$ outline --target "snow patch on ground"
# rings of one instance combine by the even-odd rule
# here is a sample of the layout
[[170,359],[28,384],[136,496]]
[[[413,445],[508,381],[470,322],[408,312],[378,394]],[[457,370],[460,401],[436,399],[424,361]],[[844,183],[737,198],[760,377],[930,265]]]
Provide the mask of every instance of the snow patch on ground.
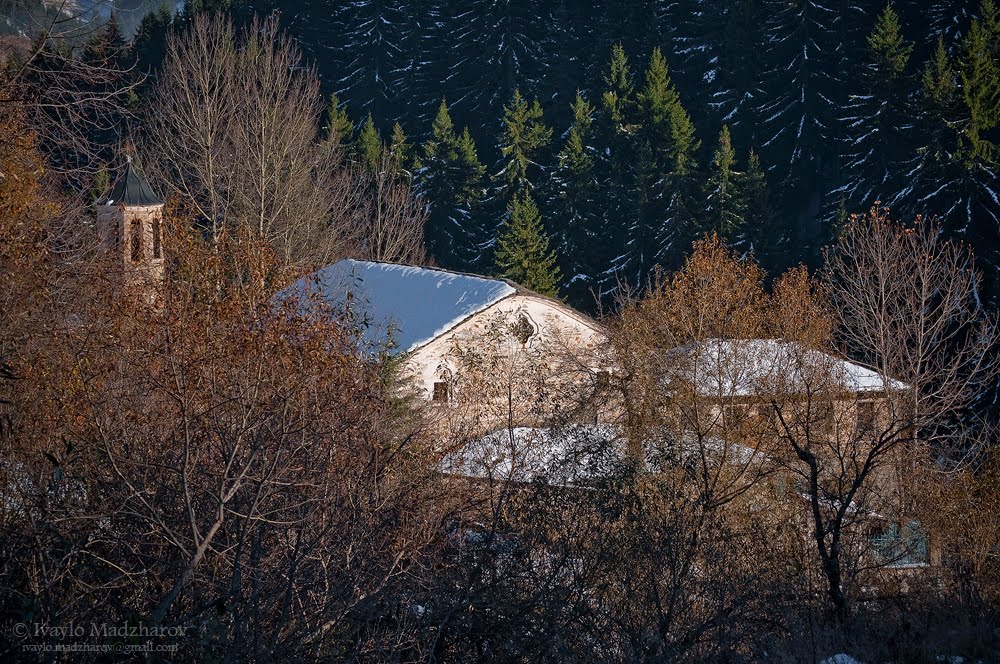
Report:
[[822,660],[820,664],[864,664],[861,662],[846,654],[840,653],[826,659]]
[[495,431],[479,439],[468,442],[460,449],[446,456],[441,465],[442,473],[503,482],[524,482],[541,481],[560,486],[577,484],[607,476],[623,456],[624,442],[619,428],[608,425],[583,425],[556,429],[520,427]]

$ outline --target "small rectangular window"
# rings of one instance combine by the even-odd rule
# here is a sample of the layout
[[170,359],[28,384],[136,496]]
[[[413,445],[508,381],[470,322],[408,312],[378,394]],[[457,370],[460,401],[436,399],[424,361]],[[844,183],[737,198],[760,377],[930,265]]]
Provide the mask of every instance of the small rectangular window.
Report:
[[437,403],[448,403],[450,400],[450,384],[446,381],[436,381],[433,386],[433,391],[432,400]]
[[154,219],[152,223],[152,238],[153,258],[158,259],[162,258],[161,237],[161,225],[159,219]]
[[133,220],[130,225],[130,234],[131,260],[136,263],[142,259],[142,235],[141,222],[138,220]]
[[811,419],[810,423],[813,435],[817,436],[820,440],[828,440],[836,435],[836,427],[834,405],[832,401],[824,400],[819,400],[812,406]]
[[736,429],[745,425],[748,419],[750,411],[749,406],[745,404],[728,404],[723,407],[723,413],[726,429]]
[[871,401],[862,401],[857,404],[855,431],[855,436],[864,436],[871,435],[875,430],[876,423],[875,410],[875,404]]

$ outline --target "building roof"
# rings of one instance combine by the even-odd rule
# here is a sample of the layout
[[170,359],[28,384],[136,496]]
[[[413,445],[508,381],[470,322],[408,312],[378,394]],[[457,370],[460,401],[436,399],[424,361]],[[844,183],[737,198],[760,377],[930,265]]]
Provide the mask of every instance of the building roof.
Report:
[[103,204],[110,206],[124,205],[133,206],[150,206],[163,204],[162,200],[155,194],[146,180],[142,177],[129,158],[124,170],[112,187]]
[[324,301],[335,304],[348,304],[368,324],[364,334],[366,342],[381,345],[391,340],[391,354],[414,350],[447,332],[469,317],[516,293],[518,288],[504,280],[446,271],[438,269],[379,262],[345,259],[321,269],[311,276],[299,281],[293,288],[300,291],[315,285]]
[[797,392],[810,385],[826,384],[857,393],[871,393],[907,389],[906,383],[884,376],[875,370],[795,342],[779,339],[709,339],[691,343],[670,352],[677,355],[680,373],[697,386],[699,393],[707,396],[730,397],[748,397],[777,392]]

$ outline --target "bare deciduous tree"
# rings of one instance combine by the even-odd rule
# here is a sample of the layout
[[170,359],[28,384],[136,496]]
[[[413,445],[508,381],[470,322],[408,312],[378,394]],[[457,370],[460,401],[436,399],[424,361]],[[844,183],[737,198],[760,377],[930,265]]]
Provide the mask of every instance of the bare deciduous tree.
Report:
[[416,264],[423,264],[427,260],[424,239],[424,229],[427,217],[426,206],[414,193],[408,181],[399,178],[396,158],[384,149],[375,170],[356,169],[357,175],[366,185],[366,203],[363,213],[364,221],[362,257],[372,260]]
[[1000,370],[996,350],[1000,336],[996,315],[988,312],[980,298],[981,278],[977,272],[970,247],[946,239],[939,224],[920,217],[909,227],[892,221],[886,208],[875,206],[868,214],[851,218],[838,243],[827,252],[824,276],[829,285],[838,341],[885,376],[893,376],[909,385],[905,402],[893,400],[899,416],[912,418],[914,436],[956,462],[976,450],[975,430],[984,424],[969,407],[992,388]]
[[147,167],[170,192],[178,195],[205,223],[214,242],[221,243],[227,234],[237,241],[244,237],[266,239],[283,263],[296,271],[314,268],[348,255],[378,260],[422,262],[424,213],[409,187],[396,178],[388,156],[373,174],[344,163],[342,150],[335,142],[321,140],[319,123],[322,109],[316,72],[302,65],[300,52],[279,29],[276,18],[255,22],[239,32],[223,17],[197,16],[185,32],[170,38],[140,147]]
[[[49,166],[69,176],[68,183],[89,185],[91,179],[104,165],[101,153],[107,133],[121,131],[131,116],[128,106],[129,96],[142,81],[142,77],[135,76],[124,58],[124,43],[97,59],[81,57],[79,46],[88,38],[99,34],[103,27],[95,17],[97,11],[86,10],[67,0],[60,0],[46,12],[46,23],[37,26],[30,47],[0,53],[0,105],[17,107],[27,114],[32,133],[37,136],[50,161]],[[8,134],[0,138],[4,141],[16,138]]]

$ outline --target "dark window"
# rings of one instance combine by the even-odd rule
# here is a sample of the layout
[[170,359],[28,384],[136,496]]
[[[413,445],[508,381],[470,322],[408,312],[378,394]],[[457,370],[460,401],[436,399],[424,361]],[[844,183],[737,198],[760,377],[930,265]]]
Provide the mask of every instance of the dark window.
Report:
[[141,222],[137,220],[133,220],[130,225],[131,260],[138,263],[142,258],[142,235]]
[[916,565],[925,564],[929,562],[927,539],[926,535],[919,521],[911,521],[901,526],[894,524],[890,524],[881,532],[874,534],[871,538],[872,547],[877,561],[882,564],[890,565]]
[[162,257],[161,240],[161,225],[159,219],[154,219],[152,223],[152,228],[153,258],[158,259]]
[[511,331],[514,336],[522,345],[526,345],[531,338],[535,333],[535,329],[528,317],[522,313],[516,322],[511,325]]
[[450,400],[450,383],[447,381],[438,381],[434,383],[432,401],[439,403],[448,403]]
[[817,434],[824,438],[831,438],[835,433],[835,427],[834,406],[832,401],[819,401],[815,407],[815,413],[814,428]]
[[864,436],[871,435],[875,429],[875,404],[871,401],[862,401],[857,404],[857,408],[855,432],[856,436]]
[[749,406],[745,404],[728,404],[723,407],[723,413],[726,429],[735,429],[744,425],[748,418],[749,412]]

